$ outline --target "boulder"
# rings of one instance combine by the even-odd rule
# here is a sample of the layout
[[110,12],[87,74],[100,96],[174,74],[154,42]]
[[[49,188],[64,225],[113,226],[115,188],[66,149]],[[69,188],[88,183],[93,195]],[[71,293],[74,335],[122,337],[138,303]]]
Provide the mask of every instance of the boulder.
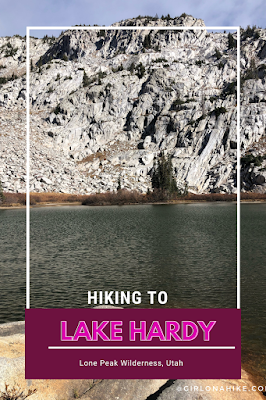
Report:
[[[32,400],[66,400],[76,398],[80,398],[86,400],[146,400],[153,394],[157,400],[214,400],[218,399],[231,400],[254,400],[262,398],[260,393],[252,391],[252,383],[247,373],[242,369],[242,378],[238,380],[231,379],[227,380],[222,379],[218,380],[183,380],[169,381],[165,379],[139,379],[135,380],[131,379],[97,380],[90,379],[84,380],[25,380],[25,337],[24,333],[25,327],[25,322],[14,322],[0,325],[0,392],[5,390],[6,383],[10,389],[17,387],[26,393],[31,390],[37,389],[36,393],[31,396]],[[113,308],[115,307],[102,305],[94,308]],[[244,386],[247,390],[243,391]],[[230,392],[227,388],[230,387]],[[241,392],[238,388],[241,387]]]
[[253,385],[247,373],[242,368],[241,375],[241,379],[237,380],[233,379],[227,380],[222,379],[218,380],[175,380],[172,385],[164,390],[157,398],[157,400],[221,400],[219,399],[228,400],[258,400],[264,398],[260,392],[252,391],[252,387]]
[[125,380],[117,379],[115,380],[104,380],[99,383],[92,388],[82,399],[87,400],[113,400],[117,399],[122,400],[145,400],[152,394],[159,390],[159,388],[165,384],[168,380],[147,380],[143,379],[135,380]]

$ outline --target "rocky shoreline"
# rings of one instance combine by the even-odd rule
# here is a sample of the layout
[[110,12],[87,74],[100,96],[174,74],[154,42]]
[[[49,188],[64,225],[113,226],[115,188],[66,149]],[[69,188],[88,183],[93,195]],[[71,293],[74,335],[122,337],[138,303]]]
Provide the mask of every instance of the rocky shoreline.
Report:
[[[175,201],[164,202],[142,203],[129,203],[123,205],[164,205],[185,204],[208,203],[219,203],[224,202],[228,203],[228,201],[222,200],[217,201],[201,200],[173,200]],[[68,207],[81,206],[83,203],[79,202],[49,203],[43,202],[45,203],[40,203],[30,206],[30,209],[48,207]],[[0,210],[26,209],[26,205],[14,204],[6,205],[0,206]],[[258,204],[265,203],[266,199],[261,199],[245,199],[241,200],[241,204]],[[89,205],[92,207],[118,205],[116,204],[101,204],[99,205]],[[231,203],[236,203],[236,200],[232,200]]]
[[[30,398],[38,400],[69,400],[75,398],[80,398],[84,400],[113,400],[117,399],[122,400],[187,400],[192,399],[213,400],[219,399],[236,400],[254,400],[264,398],[260,392],[251,391],[254,384],[251,377],[242,369],[240,380],[226,380],[222,379],[218,380],[178,380],[174,381],[160,380],[95,380],[91,379],[85,380],[25,380],[25,322],[18,322],[6,323],[0,325],[0,391],[4,391],[6,383],[9,387],[18,386],[25,391],[37,389],[37,392]],[[210,391],[209,388],[215,387],[224,388],[231,386],[231,391]],[[196,392],[187,391],[187,388],[198,387],[200,391]],[[237,387],[246,387],[245,391],[237,391]]]

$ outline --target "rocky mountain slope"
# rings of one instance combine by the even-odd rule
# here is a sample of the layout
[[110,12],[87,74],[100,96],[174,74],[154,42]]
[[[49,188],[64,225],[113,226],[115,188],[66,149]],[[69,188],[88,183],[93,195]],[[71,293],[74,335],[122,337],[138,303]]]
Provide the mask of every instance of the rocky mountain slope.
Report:
[[[135,189],[144,192],[151,188],[151,176],[155,160],[163,153],[171,156],[177,184],[181,190],[185,188],[195,193],[221,192],[236,193],[236,47],[235,34],[197,30],[193,26],[205,26],[203,21],[184,14],[180,17],[159,19],[144,16],[115,23],[112,29],[71,30],[63,32],[58,38],[30,39],[31,66],[30,81],[31,122],[31,165],[30,190],[37,192],[93,193],[116,189],[120,180],[122,188]],[[25,68],[26,40],[16,35],[11,38],[0,38],[0,131],[1,151],[0,177],[5,191],[25,192],[26,167],[25,150],[25,133],[26,81]],[[243,190],[249,190],[265,192],[265,141],[266,113],[265,80],[266,30],[249,28],[241,33],[242,96],[241,101],[241,147],[243,152],[242,169]],[[189,30],[163,30],[165,26],[192,26]],[[138,29],[138,25],[152,28],[147,30]],[[119,26],[130,28],[123,30],[115,29]]]

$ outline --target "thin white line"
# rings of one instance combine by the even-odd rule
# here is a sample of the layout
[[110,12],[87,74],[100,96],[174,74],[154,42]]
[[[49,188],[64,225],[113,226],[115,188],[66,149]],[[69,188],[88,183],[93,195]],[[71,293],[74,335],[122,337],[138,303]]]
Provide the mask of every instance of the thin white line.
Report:
[[30,117],[29,99],[30,81],[30,74],[29,76],[30,68],[30,42],[29,29],[27,26],[26,37],[27,42],[26,77],[27,81],[26,98],[26,105],[27,109],[26,118],[27,129],[26,150],[27,157],[26,166],[27,172],[26,195],[26,309],[30,309],[30,198],[29,189],[30,155],[30,137],[29,133]]
[[30,161],[30,115],[29,106],[30,74],[30,49],[29,45],[30,35],[30,30],[97,30],[101,29],[108,30],[157,30],[192,30],[237,30],[237,308],[240,309],[240,137],[239,133],[240,119],[240,26],[222,26],[218,27],[206,26],[172,26],[168,27],[162,26],[133,26],[118,27],[110,26],[74,26],[63,26],[59,27],[49,26],[27,26],[27,66],[26,70],[27,84],[27,92],[26,96],[27,104],[27,173],[26,196],[26,308],[30,309],[30,204],[29,183]]
[[85,350],[102,349],[106,350],[107,349],[117,349],[115,350],[124,349],[131,349],[129,350],[143,349],[147,350],[148,349],[160,349],[165,350],[169,349],[174,350],[186,349],[201,350],[210,350],[208,349],[215,350],[235,350],[235,346],[48,346],[48,349],[55,350],[75,350],[79,349]]
[[241,158],[240,149],[240,85],[240,31],[240,27],[238,27],[237,32],[237,309],[240,309],[241,305],[241,300],[240,271],[240,193],[241,189],[240,184],[240,156]]
[[172,26],[168,27],[164,26],[90,26],[62,26],[58,27],[48,26],[40,26],[38,27],[34,26],[30,26],[29,29],[32,30],[100,30],[98,29],[105,30],[140,30],[138,29],[147,30],[185,30],[189,29],[208,30],[236,30],[240,27],[236,26],[225,26],[219,27],[213,26],[215,27],[203,26]]

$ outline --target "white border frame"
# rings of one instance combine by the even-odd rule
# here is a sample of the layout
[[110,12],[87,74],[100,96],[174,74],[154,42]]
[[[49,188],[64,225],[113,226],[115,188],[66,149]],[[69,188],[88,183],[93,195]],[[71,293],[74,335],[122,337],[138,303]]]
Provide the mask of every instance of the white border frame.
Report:
[[33,30],[99,30],[155,30],[192,30],[236,30],[237,34],[237,309],[240,309],[241,302],[240,273],[240,26],[221,26],[223,27],[207,26],[202,27],[196,26],[154,26],[133,26],[127,27],[115,26],[98,26],[94,27],[84,26],[77,27],[67,26],[56,27],[46,26],[27,26],[26,31],[26,44],[27,48],[26,71],[27,87],[26,91],[27,127],[27,143],[26,147],[27,167],[26,194],[26,309],[30,309],[30,196],[29,187],[30,165],[30,104],[29,100],[30,86],[30,31]]

